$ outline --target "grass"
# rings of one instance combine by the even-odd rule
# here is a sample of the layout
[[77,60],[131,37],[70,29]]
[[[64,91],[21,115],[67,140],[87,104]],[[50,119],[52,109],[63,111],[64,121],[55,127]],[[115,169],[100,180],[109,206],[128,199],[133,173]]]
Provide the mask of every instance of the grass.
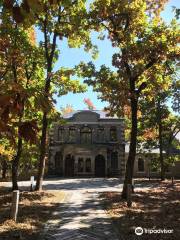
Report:
[[51,213],[56,210],[60,203],[64,198],[64,193],[60,191],[53,191],[31,192],[25,192],[27,191],[20,192],[20,198],[19,207],[18,218],[16,223],[9,219],[10,214],[11,200],[11,194],[12,193],[5,189],[0,192],[0,240],[12,240],[16,239],[33,240],[38,238],[41,232],[46,221],[51,217],[51,219],[56,216],[51,216]]
[[[115,227],[120,236],[125,240],[135,240],[139,239],[148,240],[158,240],[156,239],[165,240],[179,240],[180,238],[180,197],[180,181],[176,181],[173,186],[170,181],[158,182],[153,182],[153,185],[150,187],[149,181],[138,181],[143,184],[143,188],[136,190],[132,197],[133,203],[131,208],[127,208],[127,203],[121,197],[119,192],[108,192],[101,194],[101,198],[103,199],[107,213],[111,216]],[[175,233],[171,234],[144,234],[140,236],[136,236],[134,232],[136,227],[140,226],[141,228],[169,229],[173,229]]]

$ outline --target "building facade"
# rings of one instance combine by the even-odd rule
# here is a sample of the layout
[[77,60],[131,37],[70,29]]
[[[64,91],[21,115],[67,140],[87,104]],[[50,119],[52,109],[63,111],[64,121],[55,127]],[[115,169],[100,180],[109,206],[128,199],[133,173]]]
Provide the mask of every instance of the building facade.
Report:
[[63,119],[63,124],[59,123],[54,124],[53,128],[51,129],[50,136],[48,171],[49,175],[63,176],[65,177],[82,176],[103,177],[107,176],[111,177],[118,176],[124,176],[125,168],[125,146],[124,125],[124,121],[125,120],[106,116],[105,112],[90,110],[81,110],[73,113]]
[[[159,149],[150,149],[140,148],[142,149],[137,149],[136,158],[135,157],[134,167],[134,171],[133,176],[136,178],[160,178],[161,174],[159,156]],[[170,154],[171,157],[174,156],[176,157],[176,161],[171,165],[167,165],[165,161],[165,177],[168,178],[174,177],[178,179],[180,178],[180,150],[176,149],[171,149]],[[127,143],[125,147],[125,161],[127,161],[129,152],[129,144]],[[166,153],[163,149],[163,153],[165,159],[166,157]]]

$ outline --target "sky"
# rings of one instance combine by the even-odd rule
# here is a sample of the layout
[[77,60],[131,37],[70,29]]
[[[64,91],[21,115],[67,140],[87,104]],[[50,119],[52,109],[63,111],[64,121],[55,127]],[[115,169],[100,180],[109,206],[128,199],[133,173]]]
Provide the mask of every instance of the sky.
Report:
[[[76,94],[69,93],[65,96],[60,97],[56,97],[56,106],[59,111],[61,107],[65,107],[68,104],[72,105],[74,110],[81,110],[87,108],[83,101],[85,97],[86,98],[90,98],[94,105],[95,105],[96,109],[100,110],[104,108],[109,103],[102,102],[98,98],[97,93],[93,92],[91,87],[88,87],[88,91],[84,93]],[[69,48],[66,40],[62,40],[64,41],[58,42],[58,47],[60,51],[60,56],[55,66],[55,71],[61,67],[72,67],[79,64],[82,61],[88,62],[93,60],[90,54],[85,52],[82,48],[78,49],[73,48]],[[115,49],[111,46],[111,42],[107,39],[102,41],[97,39],[98,34],[93,32],[92,37],[92,43],[98,46],[99,56],[94,62],[97,68],[103,64],[107,66],[112,67],[111,63],[112,59],[112,56],[115,51]],[[175,7],[180,8],[180,0],[170,0],[166,6],[164,11],[162,14],[163,19],[168,22],[172,19],[173,15],[172,10],[172,6],[177,6]],[[38,40],[42,40],[42,35],[38,30],[37,37]]]

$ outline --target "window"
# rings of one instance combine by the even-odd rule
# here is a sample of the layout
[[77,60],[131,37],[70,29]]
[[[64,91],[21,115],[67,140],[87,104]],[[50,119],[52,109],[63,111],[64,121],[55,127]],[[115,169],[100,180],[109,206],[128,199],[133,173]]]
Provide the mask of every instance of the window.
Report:
[[81,130],[80,134],[81,136],[81,143],[83,143],[87,144],[92,142],[92,133],[91,128],[87,127],[83,127]]
[[84,165],[83,158],[79,158],[78,161],[78,172],[83,172]]
[[91,172],[91,160],[92,159],[88,158],[86,160],[86,172]]
[[98,127],[97,132],[97,138],[98,142],[104,142],[104,128],[102,127]]
[[111,155],[111,168],[116,169],[118,169],[118,152],[112,152]]
[[117,132],[116,127],[111,127],[110,130],[110,141],[114,141],[112,142],[117,141]]
[[69,130],[69,142],[75,142],[76,140],[76,129],[74,127],[70,127]]
[[144,172],[144,160],[142,158],[138,158],[138,171],[140,172]]
[[60,127],[58,130],[58,141],[59,141],[63,142],[64,140],[64,128]]
[[54,159],[55,161],[55,169],[57,175],[62,174],[63,170],[63,156],[61,152],[56,152]]

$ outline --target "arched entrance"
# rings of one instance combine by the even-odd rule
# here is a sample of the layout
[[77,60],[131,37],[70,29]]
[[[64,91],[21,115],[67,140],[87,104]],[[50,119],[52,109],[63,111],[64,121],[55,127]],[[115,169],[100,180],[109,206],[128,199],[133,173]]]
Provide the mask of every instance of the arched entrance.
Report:
[[98,154],[95,158],[95,176],[98,177],[105,177],[105,160],[104,156],[99,154],[99,156]]
[[68,154],[65,159],[65,176],[68,177],[73,177],[74,175],[74,157],[69,154]]
[[55,157],[55,172],[56,174],[61,176],[63,173],[63,157],[61,152],[56,152]]

